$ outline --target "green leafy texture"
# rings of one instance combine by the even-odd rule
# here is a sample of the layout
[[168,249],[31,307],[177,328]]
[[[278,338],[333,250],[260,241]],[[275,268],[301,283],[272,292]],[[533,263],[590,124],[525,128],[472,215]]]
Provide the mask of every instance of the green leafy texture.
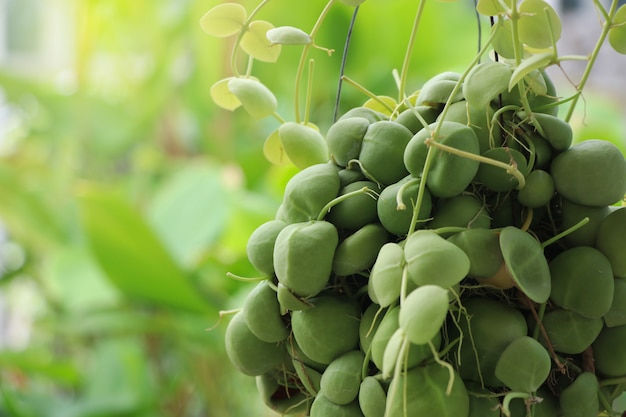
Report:
[[76,248],[68,247],[57,250],[49,260],[45,277],[47,287],[58,303],[70,312],[77,314],[81,314],[99,309],[113,307],[119,303],[120,295],[107,279],[92,256],[84,250]]
[[251,331],[246,322],[243,310],[240,310],[233,316],[226,329],[225,338],[225,350],[232,364],[242,373],[249,376],[258,376],[269,372],[285,361],[288,355],[284,344],[270,343],[261,340]]
[[[572,355],[581,353],[587,349],[597,337],[603,328],[603,320],[600,318],[591,319],[583,316],[573,311],[562,309],[553,309],[545,314],[542,320],[550,345],[559,353]],[[539,341],[547,347],[548,343],[544,337],[540,336]]]
[[425,344],[432,340],[440,330],[444,322],[448,312],[449,303],[447,290],[436,285],[424,285],[415,289],[409,294],[401,305],[399,316],[399,325],[404,331],[409,341],[414,344],[419,345]]
[[267,36],[267,32],[275,27],[269,22],[261,20],[257,20],[250,23],[246,31],[241,38],[240,46],[247,54],[260,61],[273,63],[277,61],[281,51],[281,45],[276,45],[271,43]]
[[200,20],[200,25],[203,30],[210,35],[217,37],[227,37],[238,33],[242,28],[247,17],[246,9],[242,5],[235,3],[225,3],[215,7],[206,12]]
[[[535,392],[545,381],[550,373],[551,365],[551,361],[548,351],[538,341],[528,336],[523,336],[510,343],[502,353],[497,363],[495,371],[496,376],[506,385],[514,391],[525,392]],[[523,360],[523,366],[520,366],[520,360]]]
[[77,412],[77,415],[97,415],[110,414],[112,410],[119,410],[120,414],[138,414],[146,404],[156,400],[156,389],[154,380],[150,378],[151,373],[147,359],[147,352],[142,348],[143,344],[138,338],[130,337],[121,337],[104,340],[96,346],[84,374],[89,376],[86,383],[84,400],[79,407],[83,408],[83,412]]
[[501,93],[507,90],[512,73],[512,68],[503,63],[499,62],[488,61],[477,65],[471,70],[463,84],[463,94],[465,98],[470,105],[480,108],[486,108],[490,101],[497,97]]
[[276,292],[268,285],[268,281],[264,280],[255,286],[248,294],[243,304],[243,311],[247,326],[256,337],[265,342],[272,343],[276,343],[286,339],[289,334],[286,325],[282,320],[280,312],[280,308]]
[[289,159],[297,168],[302,169],[312,165],[328,162],[329,157],[327,144],[324,138],[318,130],[310,125],[306,125],[293,122],[287,122],[282,124],[278,130],[281,144]]
[[[419,416],[435,416],[448,417],[469,415],[469,397],[464,382],[455,371],[451,376],[446,368],[435,363],[424,366],[416,367],[392,379],[388,392],[388,397],[385,416],[390,417]],[[449,395],[446,391],[450,378],[454,378]]]
[[298,28],[290,26],[282,26],[267,30],[266,36],[272,45],[305,45],[310,44],[312,40],[309,34]]
[[576,417],[593,416],[597,415],[600,408],[598,393],[599,387],[597,377],[591,372],[583,372],[566,388],[562,391],[559,400],[562,415],[568,417]]
[[234,78],[228,81],[228,88],[241,102],[245,110],[254,118],[258,120],[271,115],[277,110],[277,100],[273,93],[264,85],[260,81],[250,78]]
[[617,326],[615,327],[605,327],[592,345],[594,356],[596,369],[598,373],[606,377],[623,377],[626,373],[626,349],[623,348],[626,346],[626,326]]
[[269,220],[260,225],[249,235],[246,247],[246,252],[249,261],[256,270],[262,274],[269,276],[274,275],[273,252],[275,243],[277,236],[280,232],[287,224],[279,220]]
[[287,155],[281,142],[279,131],[280,130],[276,129],[267,137],[264,143],[263,149],[263,153],[266,159],[271,163],[275,165],[286,165],[290,163],[290,161]]
[[496,53],[501,57],[509,59],[515,59],[515,50],[513,41],[512,24],[511,19],[506,19],[499,25],[494,25],[491,31],[498,31],[494,36],[493,43],[493,47]]
[[589,318],[601,318],[610,310],[614,295],[614,278],[609,260],[597,249],[587,246],[579,246],[565,250],[552,259],[549,266],[552,279],[552,292],[550,296],[551,301],[556,305],[575,312]]
[[333,360],[341,355],[358,347],[359,339],[359,320],[361,313],[359,305],[343,297],[337,297],[325,295],[309,300],[315,307],[302,311],[293,311],[292,316],[292,329],[295,340],[305,355],[309,358],[322,364],[330,364]]
[[384,416],[384,413],[386,401],[386,392],[376,378],[372,376],[366,376],[363,380],[360,386],[358,398],[359,404],[363,414],[366,417],[380,417]]
[[534,71],[537,70],[542,69],[550,65],[554,57],[554,52],[546,52],[544,53],[536,54],[522,61],[520,65],[515,68],[509,82],[508,90],[510,91],[523,79]]
[[548,86],[543,74],[541,70],[535,70],[528,74],[525,79],[527,85],[529,90],[532,94],[540,96],[544,96],[549,95],[548,90]]
[[[229,199],[223,181],[223,171],[204,162],[190,164],[180,170],[163,184],[156,194],[151,204],[147,215],[150,223],[170,253],[181,266],[190,267],[197,264],[207,249],[219,239],[229,218]],[[211,215],[206,215],[209,210]]]
[[119,196],[110,190],[93,185],[87,184],[81,188],[78,196],[81,214],[81,223],[94,254],[110,281],[122,291],[133,298],[165,306],[200,312],[212,311],[211,309],[190,283],[185,275],[176,264],[169,253],[138,212]]
[[340,276],[349,276],[365,270],[369,270],[375,262],[378,254],[382,246],[389,241],[390,237],[389,233],[380,224],[372,223],[364,226],[347,237],[339,244],[335,252],[333,262],[333,272]]
[[462,249],[430,230],[420,230],[410,235],[407,239],[405,245],[405,255],[409,276],[416,285],[424,285],[433,284],[444,288],[448,288],[458,283],[467,276],[470,268],[470,260]]
[[598,228],[596,238],[595,247],[599,250],[609,259],[613,273],[617,277],[626,278],[626,260],[624,256],[626,252],[626,239],[624,239],[624,230],[626,230],[626,207],[622,207],[611,212],[608,216],[603,219]]
[[404,252],[402,246],[394,242],[389,242],[381,247],[374,265],[372,267],[368,283],[368,293],[371,299],[382,307],[386,307],[390,305],[399,298],[402,281],[402,273],[404,266]]
[[229,77],[218,81],[211,86],[210,91],[211,98],[216,105],[222,108],[227,110],[232,111],[236,109],[242,105],[241,101],[237,97],[229,88],[229,82],[236,77]]
[[503,0],[505,1],[497,0],[479,0],[476,6],[476,10],[481,14],[488,16],[494,16],[503,14],[507,13],[510,9],[512,0]]
[[520,3],[519,8],[520,17],[518,22],[519,36],[521,42],[533,48],[548,48],[558,41],[561,35],[561,22],[557,13],[549,4],[542,0],[525,0]]
[[359,350],[352,350],[334,359],[323,372],[320,383],[320,394],[324,396],[329,400],[336,404],[345,405],[350,403],[357,399],[361,382],[361,376],[363,364],[365,357],[364,353]]
[[615,51],[621,54],[626,54],[626,5],[622,5],[617,11],[613,19],[613,24],[608,33],[608,39],[609,43]]
[[546,302],[550,295],[551,289],[551,279],[549,266],[539,242],[528,233],[513,226],[507,226],[500,232],[500,246],[507,269],[513,279],[519,288],[532,300],[538,303],[542,303]]
[[31,345],[24,350],[14,351],[5,348],[0,354],[0,365],[8,374],[16,370],[21,374],[31,375],[44,376],[55,382],[61,383],[63,385],[69,387],[77,385],[80,381],[80,370],[76,365],[65,358],[62,359],[54,354],[52,351]]
[[366,1],[364,0],[339,0],[343,3],[347,5],[355,7],[360,5]]

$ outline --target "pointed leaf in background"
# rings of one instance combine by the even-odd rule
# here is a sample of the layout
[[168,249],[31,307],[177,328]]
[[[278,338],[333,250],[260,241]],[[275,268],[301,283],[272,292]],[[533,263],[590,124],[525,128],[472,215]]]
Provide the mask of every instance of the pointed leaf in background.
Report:
[[132,208],[127,201],[111,190],[94,184],[84,184],[80,189],[78,195],[81,213],[81,223],[94,254],[110,281],[122,291],[133,298],[167,306],[199,312],[209,312],[211,308],[189,281],[167,250],[139,213]]
[[190,269],[196,266],[204,252],[219,239],[228,221],[231,204],[222,179],[224,174],[223,170],[204,162],[196,162],[184,168],[175,174],[161,186],[148,210],[147,216],[150,223],[178,264],[186,269]]

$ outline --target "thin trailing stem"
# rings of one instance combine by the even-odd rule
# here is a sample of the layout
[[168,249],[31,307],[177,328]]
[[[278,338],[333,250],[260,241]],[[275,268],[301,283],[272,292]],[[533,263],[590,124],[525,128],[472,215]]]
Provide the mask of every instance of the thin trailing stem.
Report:
[[318,18],[314,26],[309,35],[312,41],[312,42],[304,46],[298,66],[296,75],[295,86],[295,101],[294,105],[296,122],[300,124],[300,86],[305,65],[306,59],[310,50],[314,45],[314,40],[323,22],[331,8],[335,4],[337,0],[329,0],[327,4]]
[[604,8],[599,0],[592,0],[605,19],[602,27],[602,31],[591,54],[587,65],[576,88],[577,92],[564,119],[567,123],[571,120],[578,101],[589,78],[593,67],[596,61],[601,48],[605,41],[612,26],[612,21],[618,7],[618,0],[612,0],[609,12],[607,12]]
[[362,93],[378,103],[386,109],[389,113],[393,113],[395,109],[389,106],[390,105],[365,87],[354,80],[343,75],[342,80],[354,87]]
[[[240,74],[237,68],[237,58],[240,44],[243,37],[247,31],[249,26],[253,19],[259,12],[270,0],[263,0],[249,15],[245,22],[244,22],[242,30],[239,32],[233,47],[233,51],[231,55],[231,68],[234,75],[239,78]],[[251,69],[251,63],[249,62],[247,66],[247,73],[249,73]]]
[[542,249],[544,249],[548,246],[562,238],[575,231],[589,222],[589,218],[586,217],[574,225],[560,233],[549,239],[545,241],[541,244]]
[[352,16],[347,35],[342,56],[342,60],[340,68],[340,73],[335,103],[335,106],[333,118],[333,123],[337,121],[338,117],[339,110],[343,83],[343,77],[345,73],[345,69],[347,60],[348,51],[352,35],[352,34],[359,8],[359,6],[356,6]]
[[[314,70],[315,62],[312,58],[309,62],[309,74],[307,88],[307,92],[306,96],[311,98],[313,87]],[[307,100],[305,104],[304,121],[305,125],[309,122],[310,112],[310,100]]]
[[480,155],[465,151],[440,143],[430,137],[424,142],[429,146],[437,148],[443,151],[480,162],[495,166],[504,169],[509,174],[515,177],[518,182],[517,190],[525,187],[525,177],[517,168],[514,164],[509,164]]
[[411,32],[403,63],[400,77],[399,90],[399,97],[398,101],[402,102],[406,94],[405,92],[409,69],[411,56],[412,56],[416,37],[419,25],[423,12],[425,4],[425,0],[420,0]]

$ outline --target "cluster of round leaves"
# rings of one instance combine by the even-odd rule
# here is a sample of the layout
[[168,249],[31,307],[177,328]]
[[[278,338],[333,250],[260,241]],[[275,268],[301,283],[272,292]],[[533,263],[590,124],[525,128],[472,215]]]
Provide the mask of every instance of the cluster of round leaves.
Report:
[[[277,101],[271,91],[247,72],[217,82],[210,91],[217,105],[230,110],[242,107],[256,119],[274,115],[282,124],[266,141],[264,151],[270,162],[290,162],[302,170],[289,181],[275,219],[261,225],[249,238],[247,252],[251,264],[265,277],[251,292],[226,329],[226,350],[233,364],[246,375],[254,376],[260,393],[267,406],[283,414],[306,414],[312,417],[499,416],[582,416],[611,415],[610,402],[624,391],[626,375],[626,269],[626,207],[617,206],[626,192],[626,161],[617,147],[603,139],[573,143],[570,124],[557,116],[559,101],[544,68],[562,61],[555,50],[562,24],[553,9],[543,0],[479,0],[476,11],[497,18],[489,43],[500,59],[473,65],[467,74],[447,72],[435,76],[401,104],[388,97],[374,97],[362,106],[349,110],[324,133],[308,122],[286,122],[276,115]],[[233,63],[239,50],[260,61],[275,62],[282,45],[314,46],[314,32],[258,21],[239,4],[227,3],[211,9],[200,22],[207,33],[221,37],[237,35]],[[626,6],[601,11],[607,23],[602,32],[616,51],[626,53]],[[356,7],[364,1],[341,1]]]
[[[268,278],[256,285],[226,329],[226,348],[231,361],[241,372],[255,377],[265,404],[282,414],[305,413],[313,417],[394,417],[418,415],[471,417],[506,416],[595,416],[623,391],[626,367],[626,208],[618,205],[626,192],[626,159],[615,145],[605,140],[587,140],[573,145],[571,126],[555,115],[557,99],[550,79],[541,71],[527,76],[543,86],[543,94],[528,93],[525,98],[533,111],[528,114],[520,96],[508,89],[508,79],[497,87],[482,88],[488,82],[513,76],[513,69],[504,63],[489,61],[475,67],[462,82],[456,73],[444,72],[426,82],[407,107],[389,115],[365,106],[350,109],[320,137],[327,150],[325,162],[311,161],[288,182],[277,216],[254,230],[246,247],[251,265]],[[287,134],[297,136],[297,125],[285,125]]]

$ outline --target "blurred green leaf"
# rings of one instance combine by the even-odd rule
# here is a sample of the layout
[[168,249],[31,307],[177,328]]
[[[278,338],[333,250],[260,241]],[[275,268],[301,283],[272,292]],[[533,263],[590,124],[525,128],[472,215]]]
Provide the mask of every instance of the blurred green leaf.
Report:
[[614,17],[613,22],[613,26],[609,30],[608,37],[609,43],[615,51],[621,54],[626,54],[626,5],[622,5],[617,11]]
[[0,367],[5,371],[9,373],[19,370],[19,373],[25,373],[31,375],[45,376],[66,386],[75,386],[80,380],[80,375],[76,365],[66,359],[62,359],[53,356],[52,352],[33,347],[25,350],[17,351],[13,351],[5,350],[0,352]]
[[200,20],[200,25],[204,31],[210,35],[218,37],[225,37],[233,35],[240,31],[247,17],[246,9],[242,5],[235,3],[223,3],[209,10]]
[[83,184],[78,195],[81,212],[81,222],[96,258],[112,283],[129,296],[161,305],[201,312],[211,311],[209,306],[176,264],[169,253],[140,215],[120,196],[108,189],[90,184]]
[[276,62],[281,52],[281,44],[272,44],[266,35],[269,30],[275,27],[269,22],[261,20],[250,22],[248,29],[243,35],[240,44],[243,50],[257,60],[265,62]]
[[45,190],[45,183],[27,182],[19,167],[0,163],[0,218],[11,230],[14,234],[24,241],[39,245],[49,245],[63,240],[65,236],[64,228],[59,215],[50,207]]
[[71,313],[78,314],[88,311],[116,305],[120,300],[120,295],[107,279],[92,256],[84,248],[65,247],[53,254],[48,264],[47,283],[56,300]]
[[150,222],[168,250],[181,266],[188,267],[194,266],[207,248],[218,240],[228,221],[231,202],[222,180],[224,174],[223,170],[202,161],[192,163],[176,173],[161,186],[154,198],[147,214]]

